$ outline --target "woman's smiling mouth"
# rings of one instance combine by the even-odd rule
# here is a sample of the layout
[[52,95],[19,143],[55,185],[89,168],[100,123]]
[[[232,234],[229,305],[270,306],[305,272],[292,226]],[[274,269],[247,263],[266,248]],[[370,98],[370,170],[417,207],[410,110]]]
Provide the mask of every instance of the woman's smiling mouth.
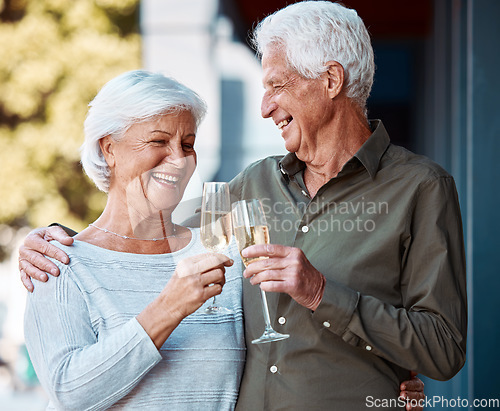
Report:
[[173,185],[175,186],[179,180],[179,176],[164,173],[160,172],[153,172],[152,174],[152,178],[160,184]]

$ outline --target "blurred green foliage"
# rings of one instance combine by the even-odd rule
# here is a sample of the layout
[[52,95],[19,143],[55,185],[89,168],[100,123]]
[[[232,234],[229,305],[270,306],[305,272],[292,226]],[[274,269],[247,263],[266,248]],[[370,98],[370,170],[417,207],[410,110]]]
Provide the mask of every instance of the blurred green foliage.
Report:
[[[55,221],[79,230],[99,215],[105,205],[105,196],[97,190],[83,172],[79,163],[79,147],[83,141],[83,123],[89,102],[106,82],[120,73],[140,67],[140,39],[138,23],[139,0],[0,0],[0,227],[44,226]],[[0,261],[5,254],[5,244],[0,244]]]

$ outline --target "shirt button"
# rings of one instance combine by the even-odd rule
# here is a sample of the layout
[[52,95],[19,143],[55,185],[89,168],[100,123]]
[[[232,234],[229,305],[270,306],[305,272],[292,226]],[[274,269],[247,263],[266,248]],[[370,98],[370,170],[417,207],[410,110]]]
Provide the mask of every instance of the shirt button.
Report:
[[270,367],[271,374],[272,372],[273,374],[277,372],[278,370],[277,366],[273,365]]
[[369,345],[368,345],[364,348],[368,351],[371,351],[372,349],[373,348]]
[[301,230],[303,233],[307,233],[309,231],[309,227],[307,226],[302,226]]
[[324,324],[323,325],[327,328],[329,328],[331,326],[330,322],[326,321],[322,323]]
[[301,191],[304,196],[309,197],[307,192],[304,190]]
[[278,319],[278,323],[282,325],[285,324],[286,320],[286,319],[285,317],[281,317]]

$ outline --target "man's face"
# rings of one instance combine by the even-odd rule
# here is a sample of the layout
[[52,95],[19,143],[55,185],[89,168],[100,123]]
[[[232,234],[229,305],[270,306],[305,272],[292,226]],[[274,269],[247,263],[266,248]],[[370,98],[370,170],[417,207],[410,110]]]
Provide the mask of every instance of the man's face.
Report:
[[278,48],[268,48],[262,57],[264,95],[262,99],[261,113],[264,118],[272,118],[280,130],[287,150],[291,152],[295,152],[300,159],[307,162],[310,153],[316,148],[326,130],[326,126],[332,119],[332,110],[331,99],[327,93],[328,81],[325,75],[317,79],[305,79],[289,68],[286,62],[284,53]]

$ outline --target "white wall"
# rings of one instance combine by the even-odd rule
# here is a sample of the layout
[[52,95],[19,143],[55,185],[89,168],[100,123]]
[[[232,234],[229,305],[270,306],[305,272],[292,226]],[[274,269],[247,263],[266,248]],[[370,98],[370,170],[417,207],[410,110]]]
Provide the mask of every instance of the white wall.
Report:
[[[141,27],[143,47],[143,67],[153,71],[160,71],[174,77],[199,93],[207,102],[209,108],[207,116],[198,133],[196,145],[198,156],[198,169],[186,191],[184,202],[200,195],[202,181],[211,180],[217,171],[224,156],[224,147],[219,146],[222,125],[220,84],[222,79],[235,79],[243,82],[244,102],[242,147],[244,152],[241,168],[256,160],[271,154],[283,153],[284,149],[281,137],[271,119],[263,120],[260,115],[260,101],[262,93],[260,62],[256,58],[254,53],[245,45],[233,40],[232,31],[232,23],[224,17],[218,15],[218,0],[141,0]],[[182,215],[189,215],[193,208],[184,207]],[[177,219],[183,218],[177,209]]]

